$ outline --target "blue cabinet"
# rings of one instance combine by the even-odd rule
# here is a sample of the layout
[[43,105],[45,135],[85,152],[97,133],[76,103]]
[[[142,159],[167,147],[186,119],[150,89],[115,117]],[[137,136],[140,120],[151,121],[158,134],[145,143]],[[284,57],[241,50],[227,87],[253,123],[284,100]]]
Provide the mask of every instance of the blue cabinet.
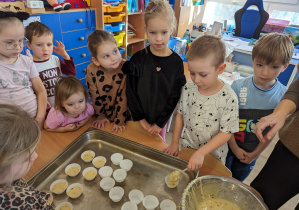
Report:
[[85,70],[87,65],[91,63],[91,56],[87,47],[87,38],[95,29],[96,25],[95,16],[95,10],[88,11],[81,9],[76,10],[62,11],[58,13],[54,12],[52,13],[33,15],[31,16],[39,16],[42,23],[48,26],[52,31],[54,36],[54,40],[63,41],[66,50],[71,57],[73,57],[76,67],[77,73],[76,77],[80,79],[85,86]]

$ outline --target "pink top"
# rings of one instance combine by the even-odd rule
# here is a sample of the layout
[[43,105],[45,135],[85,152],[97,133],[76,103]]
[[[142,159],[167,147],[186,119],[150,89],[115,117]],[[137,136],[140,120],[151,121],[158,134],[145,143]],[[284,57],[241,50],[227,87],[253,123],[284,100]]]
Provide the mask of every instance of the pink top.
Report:
[[89,116],[94,114],[94,110],[91,104],[87,103],[87,107],[86,111],[80,114],[77,118],[69,117],[68,115],[64,115],[61,111],[57,110],[53,107],[51,108],[49,112],[46,120],[46,124],[50,129],[54,129],[58,127],[63,127],[69,124],[79,122],[85,119]]
[[17,105],[26,111],[33,119],[36,115],[37,111],[37,99],[34,91],[32,86],[31,79],[39,76],[39,75],[33,62],[28,56],[19,55],[15,63],[11,64],[0,61],[0,103]]

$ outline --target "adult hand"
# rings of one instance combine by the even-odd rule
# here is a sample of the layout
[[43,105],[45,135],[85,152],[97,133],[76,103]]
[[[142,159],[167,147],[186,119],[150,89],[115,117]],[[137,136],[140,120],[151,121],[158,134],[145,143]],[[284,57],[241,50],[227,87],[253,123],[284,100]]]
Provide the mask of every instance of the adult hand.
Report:
[[[284,124],[285,122],[285,117],[279,115],[279,113],[273,113],[265,117],[261,118],[257,125],[255,129],[255,132],[257,136],[261,142],[265,142],[267,140],[272,140],[276,134]],[[262,135],[263,130],[270,125],[271,128],[265,136]]]
[[147,131],[150,129],[151,125],[144,119],[143,119],[139,121],[140,125]]

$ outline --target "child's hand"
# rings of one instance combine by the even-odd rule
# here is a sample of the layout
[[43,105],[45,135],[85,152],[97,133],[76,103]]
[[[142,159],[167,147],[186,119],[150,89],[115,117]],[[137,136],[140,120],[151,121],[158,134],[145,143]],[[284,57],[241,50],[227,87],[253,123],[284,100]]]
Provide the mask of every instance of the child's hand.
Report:
[[232,152],[235,154],[235,155],[240,161],[245,159],[248,153],[242,149],[238,147],[239,148],[234,149],[236,150]]
[[101,120],[99,119],[95,120],[92,124],[94,126],[99,129],[103,128],[104,130],[106,121],[109,125],[110,124],[109,120],[106,118],[102,119]]
[[121,133],[125,130],[125,126],[123,126],[125,125],[121,126],[114,124],[111,132],[117,134],[118,130],[122,131],[121,132]]
[[244,155],[244,159],[242,160],[239,161],[246,164],[249,164],[257,158],[257,156],[252,153],[247,153]]
[[58,46],[53,46],[53,51],[62,57],[63,57],[64,60],[70,60],[70,57],[65,50],[65,46],[64,45],[61,41],[56,41],[55,39],[55,41],[57,45]]
[[75,123],[70,123],[72,124],[69,124],[64,127],[65,129],[65,131],[74,131],[78,129]]
[[171,143],[167,148],[162,151],[165,152],[167,154],[175,156],[178,156],[179,150],[179,146],[180,145],[176,144]]
[[88,120],[88,118],[85,119],[81,121],[77,122],[76,123],[77,128],[79,128],[83,126]]
[[150,129],[151,125],[144,119],[143,119],[139,121],[140,125],[147,131]]
[[204,159],[205,156],[198,150],[199,151],[197,151],[190,157],[189,162],[187,166],[188,170],[196,170],[202,167]]
[[150,133],[152,135],[157,135],[161,132],[162,128],[161,128],[155,124],[153,125],[152,125],[148,131],[148,133]]

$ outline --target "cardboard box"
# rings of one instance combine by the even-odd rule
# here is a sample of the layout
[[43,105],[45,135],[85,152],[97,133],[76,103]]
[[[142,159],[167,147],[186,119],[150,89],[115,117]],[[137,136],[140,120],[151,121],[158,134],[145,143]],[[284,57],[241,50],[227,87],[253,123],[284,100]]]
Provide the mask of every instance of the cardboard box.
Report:
[[45,13],[45,8],[26,8],[26,12],[27,12],[31,14],[40,14]]
[[0,2],[0,9],[2,10],[14,12],[25,12],[25,6],[23,2],[17,1],[19,2]]
[[279,19],[269,18],[265,25],[262,29],[262,32],[267,32],[269,33],[274,32],[283,33],[285,28],[289,23],[291,21],[283,20]]
[[294,44],[298,44],[299,42],[299,27],[291,26],[287,26],[284,31],[284,33],[289,34],[291,36],[294,43]]
[[44,4],[43,1],[33,1],[29,0],[28,2],[27,0],[27,5],[25,5],[29,8],[44,8]]

